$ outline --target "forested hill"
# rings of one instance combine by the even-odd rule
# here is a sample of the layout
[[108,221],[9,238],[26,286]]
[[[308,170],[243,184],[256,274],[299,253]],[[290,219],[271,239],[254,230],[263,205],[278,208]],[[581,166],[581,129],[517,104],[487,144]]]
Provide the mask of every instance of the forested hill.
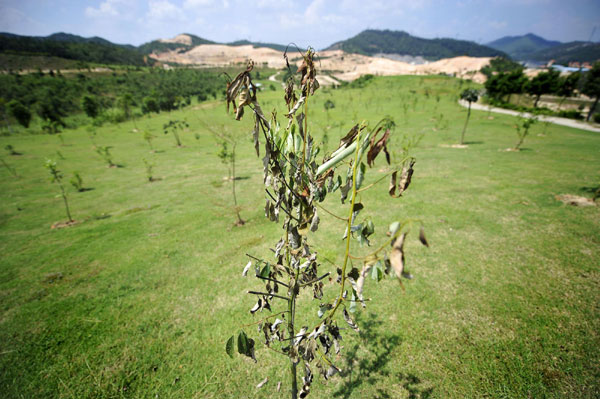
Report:
[[23,36],[6,33],[0,33],[0,53],[20,55],[36,55],[60,57],[66,59],[97,63],[110,64],[144,65],[144,55],[133,46],[115,44],[99,37],[87,38],[64,33],[58,33],[45,37],[39,37]]
[[441,38],[443,39],[427,39],[416,37],[402,31],[378,30],[366,30],[351,38],[331,45],[327,50],[341,49],[347,52],[368,55],[383,54],[394,54],[420,56],[430,60],[434,60],[464,55],[476,57],[482,57],[507,56],[504,52],[469,41]]
[[546,62],[552,60],[556,63],[566,65],[570,62],[588,62],[593,63],[600,60],[600,43],[585,42],[579,41],[566,43],[543,50],[534,53],[530,55],[529,59],[533,61],[541,61]]
[[515,59],[522,60],[530,60],[531,55],[536,52],[545,50],[562,44],[560,42],[547,40],[529,32],[528,34],[520,36],[509,36],[503,37],[487,44],[488,46],[498,50],[503,51]]

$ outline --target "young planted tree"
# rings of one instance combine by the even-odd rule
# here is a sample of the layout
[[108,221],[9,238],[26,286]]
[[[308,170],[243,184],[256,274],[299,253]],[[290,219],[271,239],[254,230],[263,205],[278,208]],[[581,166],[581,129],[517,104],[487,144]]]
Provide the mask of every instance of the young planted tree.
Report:
[[[359,303],[364,308],[363,286],[369,276],[378,281],[386,274],[393,274],[400,280],[410,276],[405,269],[404,245],[411,226],[420,222],[412,220],[395,221],[390,225],[389,236],[367,253],[359,254],[360,248],[368,248],[375,230],[373,218],[359,216],[369,205],[362,202],[360,194],[386,178],[390,178],[389,196],[399,198],[410,185],[415,160],[406,154],[394,160],[386,145],[395,124],[387,118],[373,126],[364,121],[353,126],[331,155],[320,161],[320,149],[313,139],[308,128],[309,105],[319,86],[313,61],[314,51],[310,48],[303,56],[303,62],[299,69],[301,84],[299,92],[295,89],[292,80],[288,80],[285,94],[287,123],[280,124],[274,113],[268,120],[260,106],[251,79],[252,63],[227,85],[227,106],[231,105],[238,121],[248,107],[254,114],[253,138],[257,156],[259,152],[259,135],[264,138],[263,179],[266,196],[265,216],[282,227],[282,236],[274,245],[272,258],[248,255],[251,259],[242,272],[245,277],[251,269],[265,288],[247,291],[258,300],[250,310],[252,314],[267,312],[272,313],[256,322],[262,343],[287,356],[291,386],[291,399],[306,397],[310,392],[314,367],[327,380],[340,371],[336,359],[341,350],[342,329],[340,321],[358,333],[360,329],[351,315]],[[322,214],[331,215],[340,225],[340,232],[343,236],[342,261],[325,273],[312,242],[312,234],[320,227]],[[227,341],[225,350],[232,357],[237,343],[237,352],[255,360],[256,342],[242,330]],[[366,185],[367,165],[371,168],[382,151],[387,161],[396,166]],[[322,205],[325,198],[337,191],[347,208],[345,216],[337,216]],[[297,316],[298,302],[304,291],[310,291],[317,302],[313,314]],[[304,372],[300,388],[297,376],[298,367]],[[298,320],[312,320],[311,324],[298,325]],[[420,240],[428,245],[421,228]]]
[[329,109],[330,110],[334,108],[335,108],[335,104],[331,99],[327,99],[324,103],[324,108],[326,112],[327,118],[328,123],[330,119]]
[[77,171],[73,173],[73,177],[70,180],[71,185],[79,192],[83,192],[87,190],[83,187],[83,181],[79,173]]
[[107,166],[111,168],[116,167],[116,163],[115,165],[112,160],[112,156],[110,153],[111,146],[97,146],[95,149],[96,151],[102,158],[107,164]]
[[223,132],[213,132],[217,138],[219,147],[219,151],[217,155],[221,160],[222,163],[228,165],[228,181],[231,181],[232,185],[232,193],[237,220],[235,224],[237,226],[243,226],[245,222],[240,215],[240,209],[237,202],[236,187],[236,150],[237,142],[232,135],[229,135]]
[[468,102],[468,109],[467,116],[461,135],[460,144],[463,145],[464,143],[464,137],[467,127],[470,116],[471,106],[472,102],[477,102],[479,94],[477,90],[473,89],[465,89],[460,96],[461,100]]
[[63,176],[62,171],[58,170],[56,162],[47,158],[45,165],[49,172],[51,176],[51,182],[59,185],[69,223],[73,222],[70,212],[66,193],[63,186],[62,181]]
[[532,117],[525,118],[519,117],[519,120],[516,126],[517,134],[519,139],[513,149],[515,151],[519,151],[522,144],[525,138],[529,134],[529,130],[533,124],[537,122],[537,116],[530,116]]
[[186,121],[174,120],[170,120],[169,122],[163,125],[164,134],[168,134],[170,132],[173,134],[177,144],[177,147],[182,147],[181,141],[179,137],[179,131],[183,131],[184,129],[189,127],[189,125]]
[[143,134],[143,138],[148,144],[150,148],[150,152],[155,152],[155,151],[152,145],[152,140],[157,136],[152,135],[149,131],[145,130],[144,130]]
[[143,157],[143,161],[145,165],[146,175],[148,182],[154,182],[155,180],[155,178],[153,176],[153,170],[154,164],[146,159],[144,158]]
[[10,155],[15,156],[22,155],[21,153],[17,152],[11,144],[7,144],[4,148],[9,154]]
[[61,141],[61,145],[65,145],[64,139],[61,134],[62,130],[62,126],[60,122],[55,121],[51,120],[45,120],[42,126],[42,130],[46,133],[52,135],[56,135],[59,139]]

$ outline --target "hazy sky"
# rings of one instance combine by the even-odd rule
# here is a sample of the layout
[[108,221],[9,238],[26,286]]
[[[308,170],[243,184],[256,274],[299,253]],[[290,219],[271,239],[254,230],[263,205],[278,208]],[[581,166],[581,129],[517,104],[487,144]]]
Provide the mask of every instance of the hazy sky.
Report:
[[29,35],[46,35],[60,31],[86,36],[100,36],[117,43],[140,44],[154,39],[172,37],[185,31],[213,41],[226,42],[241,39],[286,44],[293,41],[302,47],[310,45],[318,49],[355,35],[367,28],[401,30],[424,38],[445,37],[470,40],[485,43],[507,35],[518,35],[531,32],[548,39],[564,41],[588,40],[595,26],[598,26],[591,40],[600,42],[600,0],[465,0],[453,1],[431,0],[305,0],[299,1],[283,0],[10,0],[0,0],[0,31]]

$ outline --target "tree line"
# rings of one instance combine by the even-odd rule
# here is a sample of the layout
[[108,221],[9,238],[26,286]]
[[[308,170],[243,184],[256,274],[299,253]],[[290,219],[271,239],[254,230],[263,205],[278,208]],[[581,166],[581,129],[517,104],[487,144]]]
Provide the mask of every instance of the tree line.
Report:
[[491,64],[480,71],[488,77],[485,86],[486,92],[491,103],[498,105],[508,105],[512,94],[528,94],[534,98],[534,108],[538,108],[539,101],[542,95],[550,94],[562,97],[559,108],[567,97],[571,97],[577,93],[582,93],[595,100],[590,108],[586,118],[588,122],[595,111],[600,95],[600,62],[596,63],[591,70],[584,72],[576,72],[566,75],[561,75],[559,71],[551,69],[542,72],[529,79],[524,73],[522,66],[509,60],[498,58],[491,60]]
[[202,101],[223,95],[222,80],[215,72],[186,69],[160,70],[140,68],[123,72],[64,75],[59,72],[37,73],[24,75],[16,74],[0,75],[0,115],[8,125],[10,118],[27,128],[35,114],[45,123],[51,123],[65,128],[67,116],[84,113],[89,117],[101,122],[103,116],[108,119],[113,118],[117,122],[127,119],[131,116],[134,108],[138,108],[143,113],[169,111],[190,104],[193,98]]

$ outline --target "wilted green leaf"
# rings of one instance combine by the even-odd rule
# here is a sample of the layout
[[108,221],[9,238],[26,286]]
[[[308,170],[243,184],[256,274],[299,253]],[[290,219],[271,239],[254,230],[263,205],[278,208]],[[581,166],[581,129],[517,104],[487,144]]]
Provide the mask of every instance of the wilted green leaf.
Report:
[[268,262],[262,269],[259,275],[262,277],[269,277],[270,271],[270,265]]
[[228,340],[226,344],[226,353],[232,358],[233,358],[234,344],[234,336],[232,335]]
[[377,281],[378,283],[382,279],[384,274],[382,262],[381,261],[377,261],[373,266],[371,270],[371,277],[372,279]]
[[356,180],[356,189],[358,190],[361,186],[364,179],[364,176],[366,172],[366,166],[362,161],[357,171]]
[[245,355],[248,353],[248,339],[244,331],[241,331],[238,336],[237,343],[238,353]]

